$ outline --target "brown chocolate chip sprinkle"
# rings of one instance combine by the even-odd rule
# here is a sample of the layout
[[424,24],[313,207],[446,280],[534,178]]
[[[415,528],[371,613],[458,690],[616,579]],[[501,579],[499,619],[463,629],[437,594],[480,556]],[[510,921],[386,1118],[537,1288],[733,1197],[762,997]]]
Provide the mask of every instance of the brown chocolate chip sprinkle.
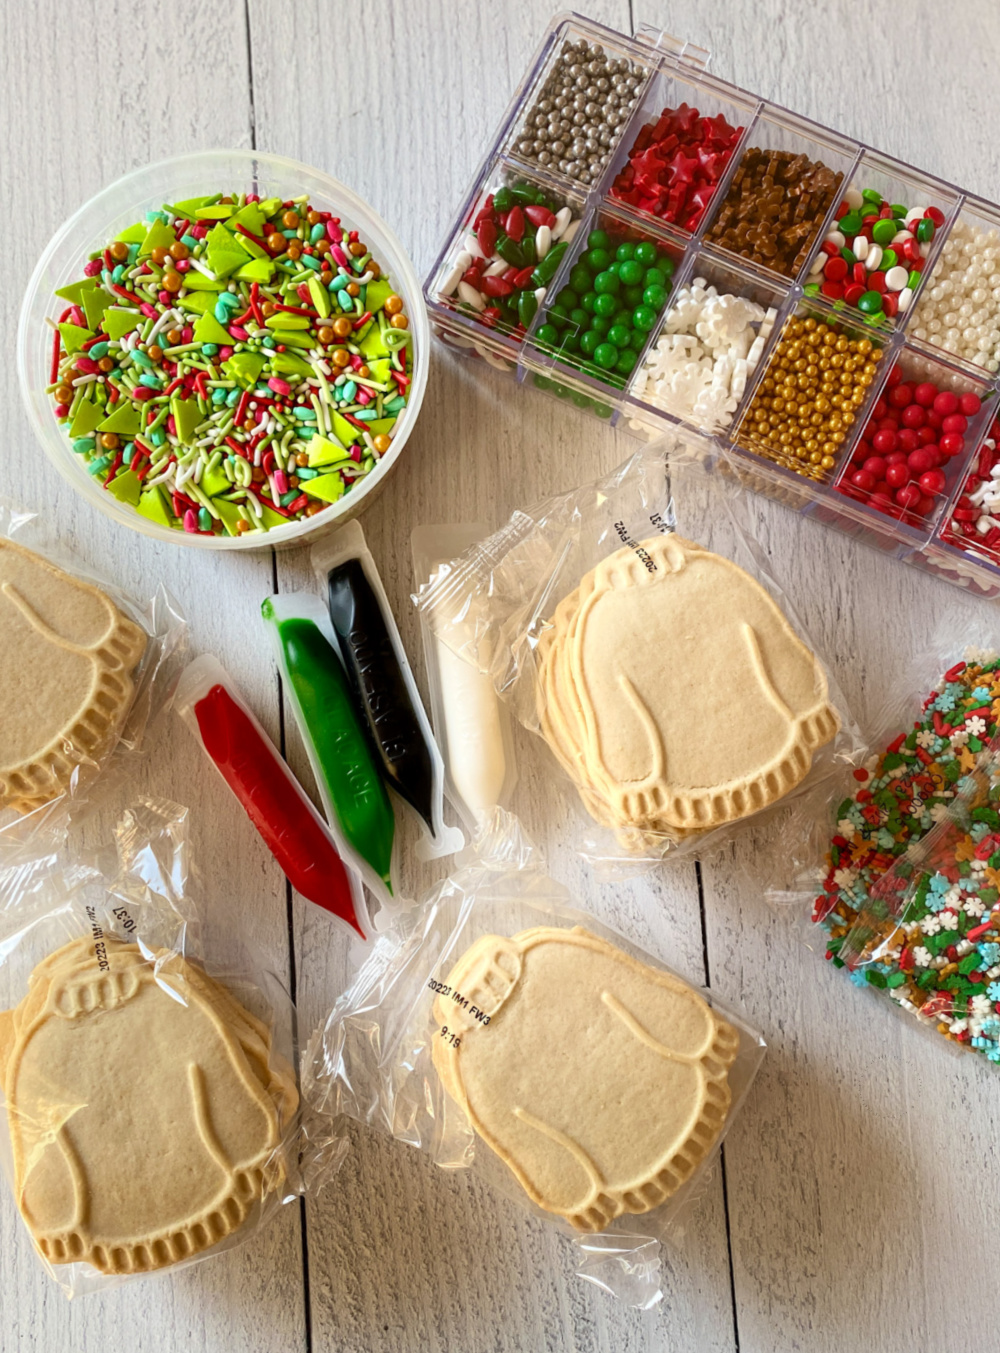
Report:
[[731,182],[725,198],[706,237],[730,251],[789,277],[794,277],[803,264],[843,181],[843,174],[832,170],[820,161],[811,161],[804,153],[748,148]]

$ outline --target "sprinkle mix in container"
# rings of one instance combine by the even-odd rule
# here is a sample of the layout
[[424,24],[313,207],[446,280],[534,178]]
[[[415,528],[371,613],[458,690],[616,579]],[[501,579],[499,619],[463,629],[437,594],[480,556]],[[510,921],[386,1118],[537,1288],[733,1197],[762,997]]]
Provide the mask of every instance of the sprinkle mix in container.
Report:
[[427,382],[429,332],[418,283],[404,249],[385,222],[347,186],[308,165],[253,150],[215,150],[177,156],[141,167],[105,187],[68,218],[41,252],[22,303],[17,336],[17,368],[31,423],[54,466],[82,498],[119,523],[147,535],[198,549],[239,550],[292,545],[363,509],[398,463],[419,412]]
[[317,513],[343,496],[388,451],[394,424],[407,399],[409,323],[401,300],[357,231],[346,229],[332,212],[313,209],[307,200],[217,194],[166,205],[120,233],[85,264],[83,279],[56,292],[68,304],[54,327],[50,391],[74,450],[105,489],[155,522],[190,532],[241,534]]

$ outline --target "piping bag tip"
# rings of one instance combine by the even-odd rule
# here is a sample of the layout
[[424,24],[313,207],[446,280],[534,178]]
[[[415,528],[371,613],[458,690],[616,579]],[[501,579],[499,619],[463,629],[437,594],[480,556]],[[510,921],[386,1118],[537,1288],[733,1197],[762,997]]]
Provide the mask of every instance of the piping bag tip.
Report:
[[455,854],[463,849],[466,843],[465,833],[458,827],[450,827],[442,823],[439,828],[432,837],[422,835],[413,848],[421,863]]

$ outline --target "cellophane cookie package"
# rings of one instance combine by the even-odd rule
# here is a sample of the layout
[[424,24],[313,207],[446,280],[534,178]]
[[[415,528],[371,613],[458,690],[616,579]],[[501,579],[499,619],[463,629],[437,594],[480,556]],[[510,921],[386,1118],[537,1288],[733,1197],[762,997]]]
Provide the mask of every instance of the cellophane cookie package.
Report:
[[863,752],[863,741],[829,672],[750,533],[745,491],[725,466],[711,466],[679,437],[669,436],[638,452],[607,476],[515,512],[507,525],[434,573],[414,600],[429,629],[447,646],[488,675],[521,724],[544,740],[559,771],[579,794],[578,847],[590,860],[632,873],[640,863],[717,847],[754,818],[848,768]]
[[103,1289],[129,1278],[185,1265],[243,1241],[298,1189],[298,1095],[290,1039],[292,1007],[282,984],[237,933],[206,955],[187,844],[187,810],[170,803],[144,800],[125,812],[109,845],[88,856],[51,847],[0,868],[0,991],[0,1064],[7,1131],[0,1133],[3,1166],[19,1211],[43,1263],[68,1296]]
[[81,809],[95,780],[113,765],[119,769],[140,748],[147,723],[163,708],[186,645],[186,623],[178,604],[160,584],[148,598],[133,598],[107,578],[101,578],[56,540],[35,515],[0,501],[0,598],[5,636],[0,657],[4,685],[18,716],[3,720],[0,751],[0,843],[25,840],[37,831],[50,832]]
[[542,858],[516,819],[499,808],[483,819],[475,844],[452,875],[379,940],[352,983],[310,1041],[303,1060],[303,1093],[311,1106],[312,1155],[321,1157],[340,1141],[348,1117],[426,1151],[444,1169],[469,1169],[574,1239],[578,1272],[633,1306],[649,1307],[662,1297],[664,1278],[659,1245],[682,1230],[682,1219],[749,1087],[763,1054],[763,1041],[741,1014],[688,982],[575,904],[568,891],[548,876]]

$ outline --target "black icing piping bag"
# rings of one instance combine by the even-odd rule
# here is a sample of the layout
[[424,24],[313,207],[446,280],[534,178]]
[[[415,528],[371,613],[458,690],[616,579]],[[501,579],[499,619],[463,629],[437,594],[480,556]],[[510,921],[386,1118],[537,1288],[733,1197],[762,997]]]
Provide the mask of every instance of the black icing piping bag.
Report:
[[431,839],[431,855],[453,853],[465,842],[460,830],[443,826],[443,762],[405,654],[391,610],[359,525],[353,522],[313,549],[313,563],[326,588],[329,614],[347,676],[371,738],[385,783],[418,814]]
[[380,607],[359,559],[352,558],[330,570],[327,581],[329,611],[345,668],[379,756],[384,780],[413,807],[433,834],[433,760],[421,728]]

